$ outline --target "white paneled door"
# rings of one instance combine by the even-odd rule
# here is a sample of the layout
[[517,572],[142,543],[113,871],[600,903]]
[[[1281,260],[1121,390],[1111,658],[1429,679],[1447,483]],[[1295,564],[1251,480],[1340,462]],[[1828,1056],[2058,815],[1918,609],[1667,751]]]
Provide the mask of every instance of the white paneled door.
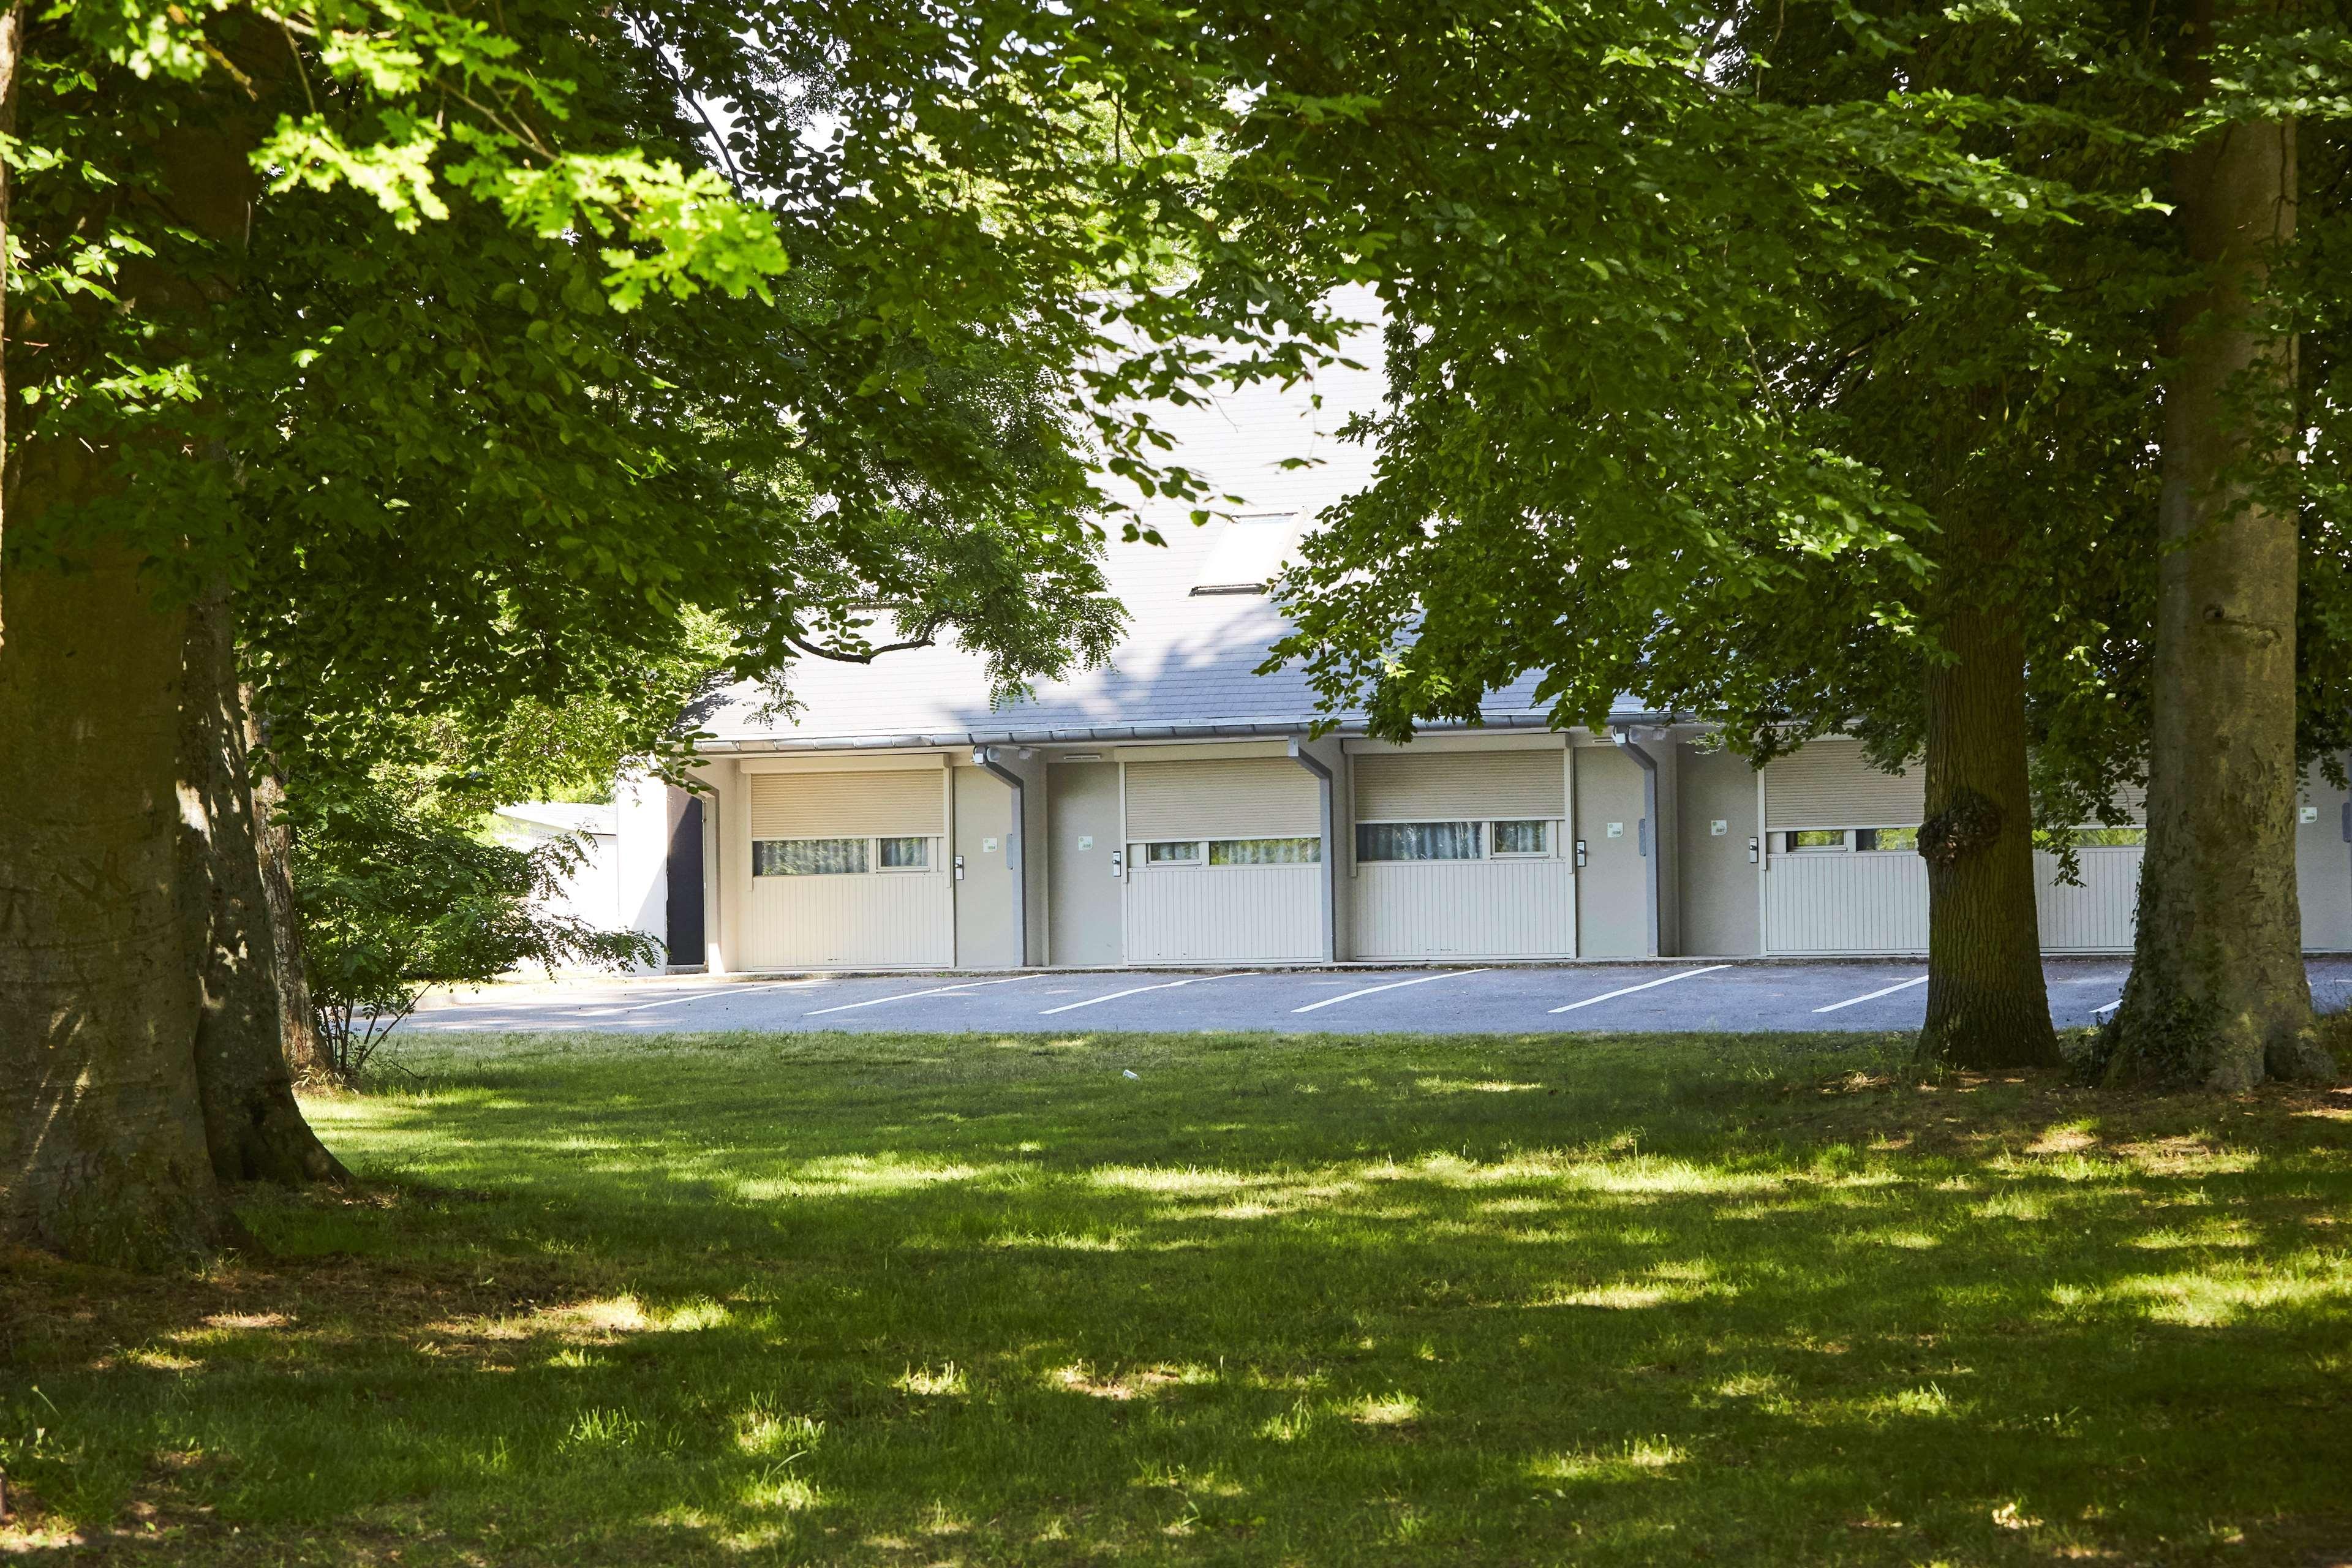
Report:
[[1148,864],[1130,870],[1125,902],[1126,948],[1129,963],[1312,963],[1321,959],[1320,865],[1156,867]]
[[1353,879],[1357,957],[1369,960],[1405,960],[1425,957],[1494,959],[1572,956],[1575,949],[1575,876],[1571,860],[1553,859],[1363,863]]
[[1771,858],[1765,877],[1767,947],[1770,953],[1789,955],[1927,952],[1928,900],[1926,862],[1916,853],[1780,853]]

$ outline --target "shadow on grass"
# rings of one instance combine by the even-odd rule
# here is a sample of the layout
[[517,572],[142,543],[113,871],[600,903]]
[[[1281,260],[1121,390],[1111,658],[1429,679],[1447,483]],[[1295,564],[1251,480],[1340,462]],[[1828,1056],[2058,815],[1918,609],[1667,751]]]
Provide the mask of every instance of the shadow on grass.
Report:
[[416,1084],[313,1107],[329,1142],[381,1185],[357,1200],[254,1194],[246,1217],[282,1257],[167,1285],[27,1265],[12,1276],[3,1457],[40,1503],[20,1546],[164,1561],[810,1561],[2045,1562],[2055,1556],[2290,1563],[2351,1543],[2341,1455],[2352,1449],[2352,1277],[2342,1233],[2352,1186],[2352,1100],[2318,1094],[2238,1101],[2116,1100],[2035,1078],[1917,1087],[1887,1071],[1890,1040],[1654,1040],[858,1037],[436,1042]]

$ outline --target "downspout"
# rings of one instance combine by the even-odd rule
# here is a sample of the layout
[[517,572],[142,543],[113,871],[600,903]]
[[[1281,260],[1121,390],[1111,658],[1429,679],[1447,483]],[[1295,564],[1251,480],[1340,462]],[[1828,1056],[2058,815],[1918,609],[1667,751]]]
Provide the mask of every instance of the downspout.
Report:
[[1633,742],[1631,726],[1619,726],[1612,729],[1613,742],[1643,771],[1643,816],[1638,826],[1637,849],[1645,861],[1646,929],[1646,955],[1660,956],[1661,857],[1654,844],[1657,810],[1657,762]]
[[1006,838],[1007,865],[1013,887],[1013,915],[1016,934],[1016,966],[1026,966],[1028,960],[1028,931],[1026,920],[1025,871],[1022,848],[1025,814],[1025,782],[1020,774],[995,759],[995,748],[982,746],[973,749],[972,763],[1007,784],[1011,794],[1011,821]]
[[1287,742],[1288,755],[1314,776],[1318,786],[1322,867],[1319,882],[1322,957],[1325,963],[1336,963],[1336,939],[1334,879],[1336,869],[1333,789],[1333,770],[1305,750],[1296,736]]

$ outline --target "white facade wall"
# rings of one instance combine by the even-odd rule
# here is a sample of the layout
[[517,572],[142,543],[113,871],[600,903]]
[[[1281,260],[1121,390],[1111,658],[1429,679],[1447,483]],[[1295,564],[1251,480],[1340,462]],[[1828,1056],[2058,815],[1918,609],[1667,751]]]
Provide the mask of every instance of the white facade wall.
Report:
[[[613,929],[634,930],[666,945],[667,941],[668,837],[667,786],[660,779],[625,776],[615,784],[616,833],[610,872],[614,897]],[[670,961],[684,963],[701,962],[700,954],[670,955]],[[658,959],[644,970],[657,973],[667,963]]]
[[[1152,867],[1139,851],[1151,837],[1304,837],[1319,827],[1313,775],[1267,743],[1206,744],[1197,764],[1177,744],[1109,749],[1139,759],[1143,788],[1121,790],[1124,831],[1095,830],[1130,852],[1110,915],[1119,932],[1116,962],[1141,965],[1316,963],[1323,959],[1322,889],[1331,884],[1339,959],[1378,963],[1532,961],[1578,954],[1578,874],[1569,849],[1581,830],[1570,816],[1570,753],[1544,749],[1563,771],[1560,800],[1535,799],[1523,764],[1506,790],[1492,764],[1448,770],[1440,745],[1414,756],[1418,775],[1365,766],[1394,751],[1353,742],[1320,752],[1339,775],[1325,865]],[[877,766],[872,757],[715,762],[706,769],[709,957],[715,972],[835,967],[928,968],[985,961],[958,951],[959,904],[1009,900],[1009,881],[956,883],[950,868],[958,839],[947,795],[963,755],[931,752],[879,764],[919,769],[940,805],[922,817],[938,847],[928,871],[753,878],[751,840],[778,823],[775,774],[798,768],[836,775]],[[1749,871],[1767,954],[1792,957],[1924,952],[1927,941],[1927,868],[1911,851],[1770,851],[1770,836],[1805,827],[1897,826],[1916,810],[1916,779],[1853,778],[1867,766],[1851,742],[1808,747],[1801,788],[1776,792],[1769,772],[1758,795],[1768,841],[1765,864]],[[664,933],[667,826],[657,785],[625,783],[616,794],[617,827],[577,876],[566,907],[596,923]],[[2119,953],[2130,948],[2142,850],[2087,845],[2077,849],[2080,886],[2060,883],[2055,856],[2037,855],[2039,919],[2044,950],[2057,953]],[[1558,823],[1555,855],[1546,859],[1357,863],[1354,821],[1396,818],[1484,820],[1540,815]],[[2346,841],[2345,795],[2314,782],[2315,819],[2299,828],[2307,946],[2352,949],[2352,842]],[[827,803],[805,828],[846,833],[868,792],[832,775],[808,795]],[[1753,817],[1727,821],[1721,846],[1741,871]],[[1680,830],[1704,834],[1733,798],[1720,790]],[[906,830],[903,775],[871,795],[898,801],[887,826]],[[1046,877],[1032,880],[1032,922],[1045,921]],[[1537,749],[1499,735],[1459,752]],[[1740,897],[1736,876],[1706,896]],[[1040,863],[1047,847],[1041,832],[1024,846]],[[1039,766],[1035,790],[1050,788],[1051,771]]]

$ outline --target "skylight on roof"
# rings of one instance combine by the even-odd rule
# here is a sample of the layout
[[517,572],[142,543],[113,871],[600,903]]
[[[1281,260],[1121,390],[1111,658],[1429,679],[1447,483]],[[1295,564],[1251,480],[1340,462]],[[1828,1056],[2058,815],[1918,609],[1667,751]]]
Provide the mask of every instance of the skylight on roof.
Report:
[[1196,595],[1265,594],[1272,579],[1289,558],[1297,537],[1299,519],[1296,512],[1238,514],[1226,522],[1204,557],[1190,594]]

